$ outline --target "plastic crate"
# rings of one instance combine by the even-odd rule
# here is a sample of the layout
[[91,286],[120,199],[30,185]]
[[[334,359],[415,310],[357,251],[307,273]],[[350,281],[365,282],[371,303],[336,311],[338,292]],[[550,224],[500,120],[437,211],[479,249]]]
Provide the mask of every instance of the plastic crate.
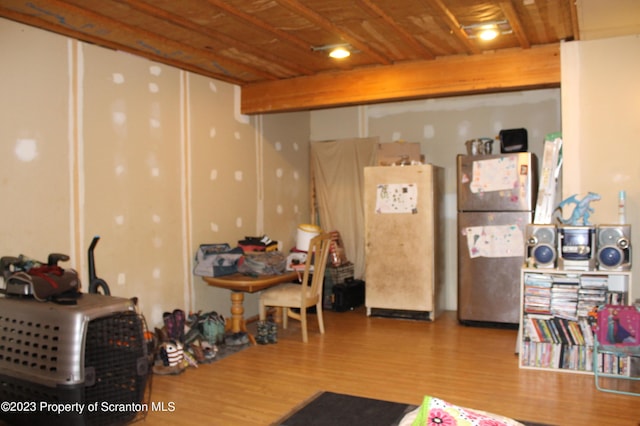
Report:
[[323,308],[328,310],[332,309],[333,301],[333,289],[335,285],[342,284],[348,279],[354,277],[354,266],[352,262],[348,262],[337,267],[333,266],[326,266],[323,287]]
[[328,265],[326,269],[330,272],[331,281],[333,285],[342,284],[349,278],[352,278],[354,275],[354,267],[353,263],[349,262],[345,264],[337,267],[329,267]]
[[[132,300],[96,294],[83,294],[76,305],[62,305],[48,302],[44,303],[25,298],[0,298],[0,400],[14,402],[16,407],[22,410],[3,410],[0,414],[2,419],[13,424],[82,425],[107,425],[127,423],[145,416],[144,404],[145,392],[150,372],[145,337],[146,325],[143,317],[137,313]],[[74,404],[70,410],[56,413],[54,404]],[[84,408],[81,413],[78,407]]]

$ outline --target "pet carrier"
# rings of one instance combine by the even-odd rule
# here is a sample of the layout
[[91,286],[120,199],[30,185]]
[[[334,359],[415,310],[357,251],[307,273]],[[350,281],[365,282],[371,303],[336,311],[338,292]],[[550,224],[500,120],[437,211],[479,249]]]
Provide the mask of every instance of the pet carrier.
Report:
[[145,337],[146,326],[143,317],[137,312],[133,300],[98,294],[82,294],[75,304],[42,303],[29,298],[0,297],[0,400],[4,404],[0,413],[1,419],[11,424],[50,425],[102,425],[123,424],[143,418],[146,413],[145,392],[149,374],[149,362]]

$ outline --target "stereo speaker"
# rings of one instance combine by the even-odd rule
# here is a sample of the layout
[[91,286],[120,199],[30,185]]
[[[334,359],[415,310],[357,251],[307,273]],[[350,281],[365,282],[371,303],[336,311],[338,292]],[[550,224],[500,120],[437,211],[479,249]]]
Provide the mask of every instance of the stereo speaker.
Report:
[[556,246],[557,242],[557,231],[555,225],[543,225],[529,224],[527,227],[527,236],[526,240],[527,246],[527,258],[530,267],[541,268],[555,268],[557,256]]
[[631,225],[625,224],[623,225],[599,225],[597,229],[597,264],[598,270],[613,271],[625,271],[631,269]]

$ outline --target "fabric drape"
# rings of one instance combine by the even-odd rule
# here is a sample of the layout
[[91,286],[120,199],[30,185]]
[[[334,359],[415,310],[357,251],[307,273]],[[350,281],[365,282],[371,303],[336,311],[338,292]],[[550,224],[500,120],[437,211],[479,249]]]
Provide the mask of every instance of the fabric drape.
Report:
[[375,137],[318,142],[311,143],[311,169],[315,187],[314,190],[320,225],[326,231],[338,231],[342,238],[347,259],[354,264],[354,276],[359,279],[364,276],[365,261],[364,244],[364,209],[363,202],[364,180],[364,167],[375,165],[379,139]]

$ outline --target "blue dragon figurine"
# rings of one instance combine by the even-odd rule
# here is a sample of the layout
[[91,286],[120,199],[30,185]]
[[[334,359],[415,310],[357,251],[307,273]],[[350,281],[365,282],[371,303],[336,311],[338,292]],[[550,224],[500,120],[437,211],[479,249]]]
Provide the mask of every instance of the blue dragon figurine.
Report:
[[571,215],[567,220],[559,216],[559,220],[562,224],[574,226],[579,226],[581,221],[583,226],[590,225],[589,220],[590,215],[594,212],[594,209],[590,207],[590,202],[600,200],[601,196],[592,192],[590,192],[580,200],[577,199],[577,193],[567,198],[560,202],[556,209],[561,209],[566,205],[571,203],[575,205]]

